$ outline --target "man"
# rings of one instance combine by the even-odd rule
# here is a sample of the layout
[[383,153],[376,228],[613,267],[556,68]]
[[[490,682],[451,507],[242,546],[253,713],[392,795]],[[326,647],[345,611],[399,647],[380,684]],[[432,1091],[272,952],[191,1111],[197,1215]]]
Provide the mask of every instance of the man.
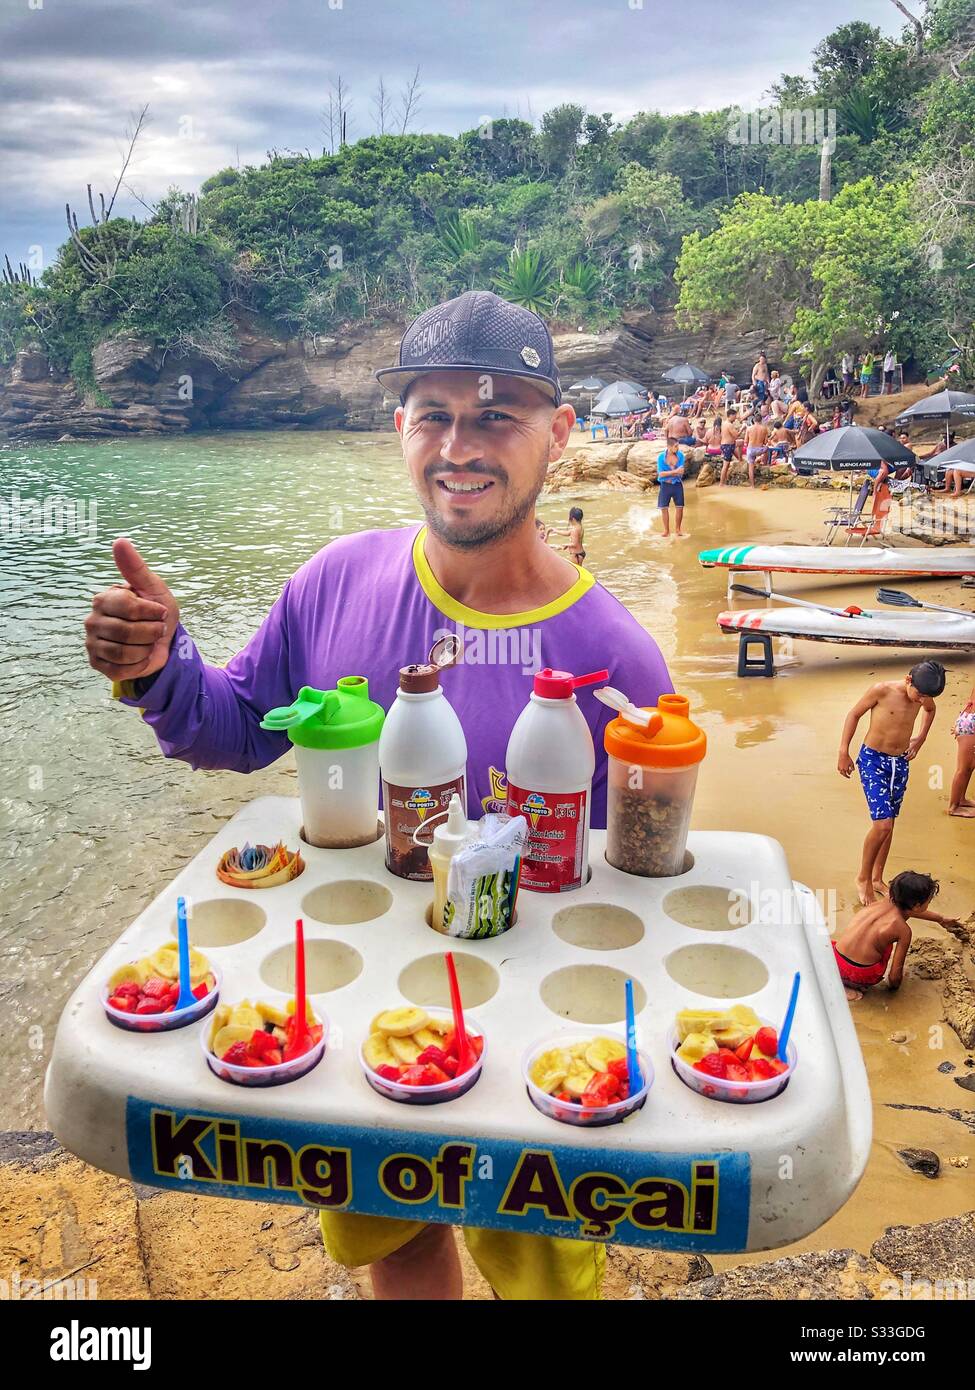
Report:
[[892,348],[888,348],[883,360],[883,384],[881,394],[893,394],[893,380],[897,362],[896,353]]
[[[259,729],[265,710],[290,703],[303,685],[329,689],[344,674],[366,675],[372,697],[387,709],[396,695],[399,667],[425,658],[436,636],[450,630],[491,638],[496,664],[465,655],[449,677],[449,698],[466,731],[468,810],[475,817],[505,798],[504,758],[509,733],[532,691],[525,665],[583,672],[608,667],[609,683],[645,706],[673,688],[655,641],[589,573],[538,541],[534,509],[550,463],[561,457],[575,417],[562,401],[550,334],[537,315],[479,290],[420,314],[404,335],[398,364],[376,375],[401,397],[394,422],[427,525],[341,537],[324,548],[291,577],[258,632],[224,669],[207,666],[181,623],[177,598],[127,539],[115,541],[114,556],[125,583],[95,595],[86,626],[89,663],[119,685],[122,703],[141,707],[165,754],[201,767],[251,771],[271,763],[289,748],[286,735]],[[342,1213],[322,1213],[322,1231],[331,1257],[348,1266],[370,1265],[377,1299],[453,1299],[462,1296],[460,1267],[450,1227]],[[605,1250],[595,1243],[467,1228],[465,1234],[472,1256],[500,1298],[557,1300],[597,1298]],[[585,696],[579,703],[593,733],[597,755],[591,825],[605,826],[607,764],[601,734],[613,711]]]
[[720,473],[719,486],[724,486],[734,457],[739,440],[739,431],[735,418],[735,414],[732,410],[722,424],[721,429],[720,449],[723,462]]
[[758,417],[753,417],[753,421],[748,427],[745,433],[745,458],[748,469],[749,485],[754,488],[756,486],[755,477],[756,464],[765,462],[767,453],[767,445],[770,431],[767,425]]
[[693,446],[695,441],[686,417],[682,411],[680,404],[675,403],[671,414],[666,423],[665,430],[665,437],[668,443],[673,442],[679,445]]
[[848,351],[843,354],[841,361],[841,372],[842,384],[845,390],[849,391],[853,384],[854,362],[854,358],[852,353]]
[[760,404],[767,398],[770,374],[765,352],[761,352],[753,368],[751,376],[752,388],[756,399]]

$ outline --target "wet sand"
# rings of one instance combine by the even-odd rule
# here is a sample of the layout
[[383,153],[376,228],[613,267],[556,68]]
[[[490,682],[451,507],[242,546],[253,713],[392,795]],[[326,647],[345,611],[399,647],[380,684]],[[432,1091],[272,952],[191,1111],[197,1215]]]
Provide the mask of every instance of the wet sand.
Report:
[[[585,510],[587,562],[655,634],[667,657],[676,687],[691,698],[693,715],[709,733],[709,755],[699,779],[692,827],[769,833],[784,844],[794,877],[824,895],[835,893],[835,931],[845,925],[858,905],[854,880],[869,819],[856,773],[848,782],[835,771],[839,737],[846,712],[873,682],[901,679],[924,652],[897,652],[796,641],[792,658],[777,657],[778,674],[772,679],[737,679],[737,638],[720,633],[714,616],[725,608],[762,606],[761,599],[725,599],[726,573],[699,566],[698,550],[739,540],[821,543],[822,517],[836,495],[811,491],[690,488],[685,521],[691,540],[663,542],[652,505],[616,492],[559,494],[540,509],[546,521],[560,520],[577,501]],[[912,1224],[961,1213],[975,1205],[975,1099],[937,1066],[950,1060],[959,1076],[972,1074],[957,1036],[941,1020],[941,980],[907,979],[897,995],[877,988],[853,1008],[873,1095],[874,1140],[867,1171],[855,1194],[830,1222],[781,1254],[849,1246],[866,1251],[890,1224]],[[942,885],[934,910],[964,920],[975,910],[975,822],[946,816],[947,792],[956,759],[951,727],[975,680],[975,656],[941,652],[949,676],[931,734],[914,764],[889,861],[890,875],[909,868],[932,873]],[[773,588],[819,601],[874,607],[879,579],[849,582],[826,576],[775,576]],[[934,602],[975,609],[975,595],[955,581],[920,580],[895,585]],[[934,1181],[911,1172],[895,1154],[906,1147],[931,1148],[942,1158],[942,1175]],[[922,1111],[890,1109],[893,1104],[959,1109],[971,1113],[971,1125]],[[935,924],[916,923],[915,938],[946,938]],[[969,1169],[949,1167],[948,1156],[970,1155]],[[719,1269],[744,1261],[736,1256],[713,1261]],[[888,1041],[895,1032],[908,1033],[904,1045]]]

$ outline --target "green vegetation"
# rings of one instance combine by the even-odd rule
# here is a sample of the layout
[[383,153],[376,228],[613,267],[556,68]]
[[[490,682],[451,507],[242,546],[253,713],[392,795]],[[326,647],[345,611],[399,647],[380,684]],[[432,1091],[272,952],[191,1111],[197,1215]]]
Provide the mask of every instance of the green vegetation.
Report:
[[[641,113],[624,124],[569,103],[546,113],[537,127],[509,118],[455,138],[436,134],[376,135],[320,157],[273,154],[264,166],[224,169],[205,182],[196,202],[172,189],[145,223],[111,217],[78,230],[37,285],[9,275],[0,287],[0,362],[26,343],[38,343],[55,365],[92,387],[91,349],[108,336],[135,332],[173,353],[196,352],[222,363],[234,358],[233,306],[251,309],[278,333],[328,333],[343,322],[392,314],[400,319],[471,287],[493,288],[561,323],[603,329],[629,309],[676,307],[688,325],[717,309],[781,339],[815,379],[839,350],[891,344],[923,372],[942,365],[955,348],[967,373],[975,351],[975,0],[928,0],[921,35],[909,24],[898,41],[859,20],[843,25],[814,48],[810,77],[784,74],[762,101],[772,135],[742,139],[738,112]],[[795,138],[802,124],[782,110],[836,113],[830,201],[820,201],[820,145]]]

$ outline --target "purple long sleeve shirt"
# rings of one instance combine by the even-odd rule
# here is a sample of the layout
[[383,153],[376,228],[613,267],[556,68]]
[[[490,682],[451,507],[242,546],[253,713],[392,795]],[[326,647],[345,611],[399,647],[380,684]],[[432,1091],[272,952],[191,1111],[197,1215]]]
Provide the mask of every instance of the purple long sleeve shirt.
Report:
[[[344,675],[367,676],[371,698],[388,710],[397,692],[400,667],[425,660],[434,640],[450,631],[464,642],[461,662],[443,674],[442,686],[464,729],[469,753],[467,775],[469,815],[504,807],[505,757],[509,733],[531,694],[533,672],[547,666],[580,674],[608,667],[608,683],[622,690],[638,705],[650,705],[673,688],[659,647],[637,620],[584,569],[568,592],[544,607],[514,615],[482,614],[457,602],[440,587],[423,555],[423,528],[368,531],[331,542],[295,573],[248,644],[222,668],[206,664],[183,625],[178,625],[166,665],[142,696],[119,695],[123,703],[140,708],[166,756],[182,759],[194,767],[249,772],[272,763],[289,749],[288,735],[260,729],[260,720],[270,708],[291,704],[302,685],[328,690]],[[596,759],[591,824],[605,827],[607,762],[601,735],[613,713],[583,689],[576,698],[594,737]]]

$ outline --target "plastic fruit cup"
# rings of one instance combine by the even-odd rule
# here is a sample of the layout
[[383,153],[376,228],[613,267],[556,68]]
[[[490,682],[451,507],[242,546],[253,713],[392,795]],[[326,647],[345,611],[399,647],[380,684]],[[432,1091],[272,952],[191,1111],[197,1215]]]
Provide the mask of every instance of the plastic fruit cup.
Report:
[[249,1087],[268,1087],[280,1085],[296,1080],[305,1075],[316,1067],[325,1053],[330,1023],[324,1015],[314,1014],[313,1022],[323,1025],[322,1038],[309,1051],[296,1058],[276,1064],[251,1067],[224,1062],[210,1050],[210,1026],[205,1026],[200,1033],[200,1042],[207,1064],[214,1075],[229,1083]]
[[[791,1040],[787,1046],[788,1070],[768,1079],[750,1082],[728,1081],[697,1071],[693,1066],[677,1056],[676,1050],[680,1044],[676,1029],[671,1032],[669,1040],[672,1066],[677,1075],[688,1087],[706,1098],[730,1103],[747,1104],[763,1102],[780,1094],[787,1086],[797,1064],[797,1049]],[[761,1026],[775,1028],[773,1024],[763,1020]]]
[[100,997],[106,1016],[115,1026],[132,1031],[146,1033],[174,1030],[191,1024],[203,1018],[213,1010],[218,1000],[222,981],[221,971],[211,963],[209,969],[215,980],[214,988],[205,996],[186,1008],[151,1014],[137,1014],[120,1011],[109,1004],[110,991],[107,985],[103,985],[100,991]]
[[[439,1104],[457,1099],[471,1089],[480,1078],[486,1052],[486,1042],[483,1032],[476,1022],[465,1014],[464,1021],[467,1034],[480,1037],[483,1043],[481,1055],[467,1072],[443,1082],[428,1086],[411,1086],[388,1080],[378,1075],[367,1063],[360,1046],[359,1059],[363,1072],[370,1086],[381,1095],[391,1100],[406,1104],[421,1105]],[[429,1009],[430,1016],[447,1018],[452,1021],[452,1015],[445,1011]]]
[[638,1049],[637,1055],[644,1083],[639,1090],[625,1099],[602,1106],[587,1106],[558,1100],[535,1085],[530,1076],[531,1067],[543,1052],[556,1048],[566,1047],[598,1037],[612,1038],[625,1046],[625,1038],[621,1034],[608,1030],[601,1029],[597,1031],[558,1034],[536,1043],[526,1050],[522,1060],[522,1070],[528,1094],[535,1108],[547,1116],[562,1123],[579,1126],[598,1127],[621,1123],[644,1106],[654,1079],[654,1070],[648,1054]]

